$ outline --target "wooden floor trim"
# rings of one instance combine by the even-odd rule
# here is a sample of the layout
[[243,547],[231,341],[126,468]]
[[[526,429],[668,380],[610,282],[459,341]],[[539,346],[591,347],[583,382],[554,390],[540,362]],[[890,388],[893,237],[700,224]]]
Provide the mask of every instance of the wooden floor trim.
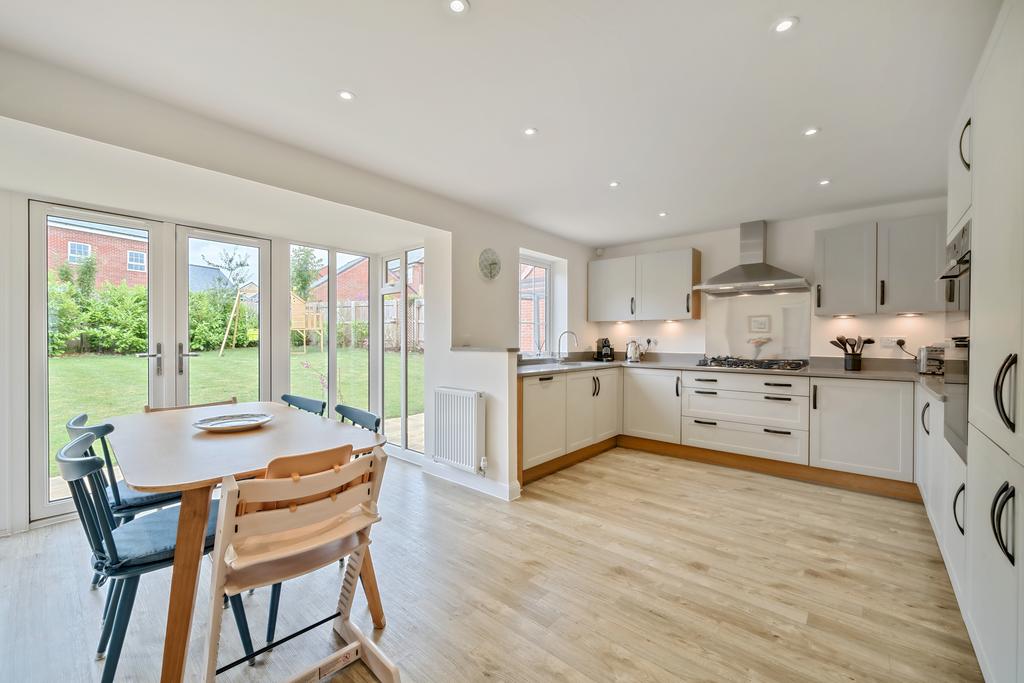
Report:
[[605,440],[561,456],[531,468],[522,470],[521,481],[523,485],[563,469],[577,464],[615,447],[619,437],[612,437]]
[[820,468],[713,450],[694,447],[623,435],[618,435],[617,446],[668,456],[803,481],[838,488],[908,501],[921,503],[922,499],[916,484]]

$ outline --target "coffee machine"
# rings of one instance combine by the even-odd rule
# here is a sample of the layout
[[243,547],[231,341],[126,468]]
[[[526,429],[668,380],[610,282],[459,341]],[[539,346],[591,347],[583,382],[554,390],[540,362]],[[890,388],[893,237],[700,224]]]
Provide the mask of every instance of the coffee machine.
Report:
[[597,350],[594,356],[594,360],[605,362],[610,362],[614,361],[614,350],[611,345],[609,338],[599,338],[596,343],[596,348]]

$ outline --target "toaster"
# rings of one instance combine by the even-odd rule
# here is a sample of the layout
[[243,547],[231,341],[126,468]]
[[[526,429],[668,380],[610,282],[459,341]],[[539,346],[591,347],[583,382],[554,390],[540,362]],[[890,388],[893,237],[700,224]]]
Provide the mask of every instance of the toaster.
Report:
[[944,373],[945,347],[937,345],[924,346],[919,347],[917,356],[918,372],[924,374],[938,375]]

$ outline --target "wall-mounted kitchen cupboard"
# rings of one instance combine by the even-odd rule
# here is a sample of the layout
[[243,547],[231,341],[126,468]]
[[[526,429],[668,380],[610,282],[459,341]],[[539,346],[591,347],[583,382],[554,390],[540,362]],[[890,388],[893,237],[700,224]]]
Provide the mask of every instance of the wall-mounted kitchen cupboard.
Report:
[[810,462],[811,466],[909,482],[913,481],[914,441],[914,383],[906,382],[852,379],[811,378],[810,440]]
[[947,147],[947,235],[953,232],[970,209],[972,202],[971,150],[972,146],[972,119],[973,93],[969,91],[958,115],[957,122]]
[[679,320],[700,318],[700,294],[693,288],[701,280],[700,251],[695,249],[683,249],[656,253],[596,260],[589,263],[588,274],[588,320],[595,322],[634,320]]
[[815,231],[814,311],[816,315],[826,315],[927,312],[945,310],[944,289],[937,279],[944,269],[946,236],[945,223],[941,215],[927,215],[894,220],[864,223]]

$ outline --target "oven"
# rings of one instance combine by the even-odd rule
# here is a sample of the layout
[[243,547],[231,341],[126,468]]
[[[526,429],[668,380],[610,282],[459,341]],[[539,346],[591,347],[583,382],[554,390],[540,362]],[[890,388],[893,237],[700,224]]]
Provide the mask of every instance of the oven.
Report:
[[966,463],[967,455],[970,331],[969,327],[971,262],[970,239],[970,222],[960,230],[947,247],[949,268],[941,277],[945,285],[946,312],[945,317],[945,334],[947,341],[944,369],[944,381],[947,397],[944,409],[944,437],[962,460]]

